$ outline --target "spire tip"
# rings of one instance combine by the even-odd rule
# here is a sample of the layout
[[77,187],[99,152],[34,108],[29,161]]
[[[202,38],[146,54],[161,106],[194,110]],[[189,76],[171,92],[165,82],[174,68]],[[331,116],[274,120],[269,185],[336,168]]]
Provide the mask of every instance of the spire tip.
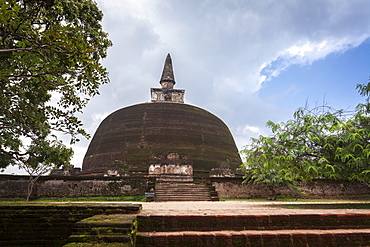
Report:
[[172,86],[176,83],[174,78],[174,74],[172,64],[172,60],[170,54],[171,53],[168,53],[166,58],[162,74],[160,82],[160,83],[163,87],[163,83],[166,82],[165,84],[169,84],[168,83],[172,84]]

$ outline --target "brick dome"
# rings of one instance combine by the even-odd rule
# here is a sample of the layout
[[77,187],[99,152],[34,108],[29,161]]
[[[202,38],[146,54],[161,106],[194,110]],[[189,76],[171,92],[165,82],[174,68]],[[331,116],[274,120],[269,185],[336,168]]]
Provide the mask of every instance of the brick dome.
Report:
[[192,162],[194,173],[201,172],[208,172],[213,168],[218,168],[222,164],[228,163],[229,167],[234,171],[242,163],[233,138],[227,126],[218,117],[203,109],[191,105],[168,102],[139,104],[120,109],[109,115],[99,126],[89,146],[83,162],[82,170],[84,174],[101,175],[112,167],[123,164],[130,173],[147,173],[152,156],[160,153],[173,152],[187,155]]

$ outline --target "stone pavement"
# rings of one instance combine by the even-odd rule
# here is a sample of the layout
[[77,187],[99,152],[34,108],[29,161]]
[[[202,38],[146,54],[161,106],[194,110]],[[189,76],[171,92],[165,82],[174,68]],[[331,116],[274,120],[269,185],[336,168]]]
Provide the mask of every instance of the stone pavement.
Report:
[[[238,201],[218,201],[214,202],[204,201],[185,201],[183,202],[179,201],[171,202],[141,202],[143,208],[140,215],[273,215],[296,214],[349,214],[353,213],[362,214],[370,214],[370,209],[292,209],[277,207],[276,206],[280,204],[316,204],[320,203],[322,204],[326,203],[331,204],[335,202],[280,202],[276,201],[272,202]],[[355,201],[345,202],[346,203],[353,203]],[[339,202],[344,204],[344,201]]]
[[[295,247],[302,246],[370,246],[370,209],[292,209],[279,207],[280,204],[322,204],[345,203],[361,203],[361,201],[293,202],[283,202],[275,201],[267,202],[245,201],[220,201],[216,202],[202,201],[173,201],[169,202],[132,202],[132,204],[142,206],[141,212],[136,214],[138,229],[136,236],[136,247],[149,246],[155,247],[174,246],[267,246]],[[94,202],[98,204],[113,204],[118,205],[123,202]]]
[[[370,209],[292,209],[279,207],[280,204],[326,204],[332,204],[336,202],[284,202],[226,201],[211,202],[201,201],[184,202],[177,201],[173,202],[142,202],[142,211],[138,214],[139,229],[137,236],[137,246],[162,246],[264,246],[268,247],[273,246],[290,247],[305,246],[370,246],[370,230],[369,225]],[[355,201],[347,202],[342,201],[339,203],[352,203]]]

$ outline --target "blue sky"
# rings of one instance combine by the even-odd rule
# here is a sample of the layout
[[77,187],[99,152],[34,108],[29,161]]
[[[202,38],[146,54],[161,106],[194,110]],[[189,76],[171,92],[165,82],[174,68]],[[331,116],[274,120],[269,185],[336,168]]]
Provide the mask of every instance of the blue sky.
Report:
[[353,109],[359,102],[363,102],[364,98],[359,95],[355,85],[360,84],[364,84],[369,82],[370,70],[370,39],[366,39],[360,46],[351,49],[345,52],[332,53],[322,59],[316,61],[309,65],[295,65],[291,66],[282,72],[279,76],[264,84],[259,92],[259,96],[276,104],[280,107],[286,109],[291,112],[298,107],[302,107],[307,103],[313,107],[316,103],[320,104],[324,102],[337,109]]
[[[114,44],[103,63],[110,73],[110,83],[101,87],[99,96],[92,99],[80,117],[89,133],[93,135],[101,121],[109,114],[118,109],[136,104],[150,101],[150,87],[158,87],[164,61],[167,53],[171,53],[176,81],[176,88],[185,90],[185,103],[192,104],[208,110],[222,119],[229,127],[239,148],[248,143],[251,137],[256,137],[260,134],[268,135],[270,131],[264,127],[268,119],[276,122],[285,121],[291,118],[294,111],[308,103],[311,107],[324,101],[335,108],[353,109],[362,99],[356,91],[356,83],[368,83],[370,74],[370,0],[286,0],[282,1],[270,0],[174,0],[170,1],[156,0],[96,0],[104,14],[103,27]],[[81,167],[83,158],[89,143],[87,139],[74,146],[75,155],[72,161],[76,167]],[[68,141],[68,137],[60,135],[61,139]],[[14,171],[8,168],[7,173]]]

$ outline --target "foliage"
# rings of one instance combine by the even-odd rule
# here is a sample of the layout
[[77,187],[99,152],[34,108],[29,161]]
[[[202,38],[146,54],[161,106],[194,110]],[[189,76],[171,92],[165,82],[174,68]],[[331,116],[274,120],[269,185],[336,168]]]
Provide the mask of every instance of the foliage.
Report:
[[29,147],[28,152],[33,154],[29,156],[29,157],[26,163],[20,163],[19,167],[23,169],[30,175],[29,180],[27,191],[27,201],[29,201],[33,188],[33,187],[37,180],[41,175],[51,171],[54,167],[69,166],[69,158],[73,155],[73,151],[69,148],[67,148],[59,141],[40,140],[38,139],[33,142]]
[[[241,151],[245,158],[245,162],[241,168],[246,172],[245,181],[261,182],[269,185],[274,194],[274,186],[284,183],[294,184],[295,181],[305,181],[317,178],[336,179],[366,182],[370,179],[370,129],[369,106],[368,102],[364,104],[359,104],[355,113],[348,115],[342,110],[336,111],[326,106],[317,107],[313,109],[301,108],[296,111],[292,119],[284,123],[274,123],[270,121],[266,124],[272,131],[271,136],[267,137],[252,138],[251,144]],[[361,96],[369,96],[370,83],[366,85],[358,85]]]
[[33,184],[40,175],[48,171],[54,166],[68,165],[73,152],[58,140],[53,140],[57,137],[50,138],[52,131],[58,131],[70,135],[72,144],[78,141],[77,135],[88,136],[75,114],[81,111],[90,98],[97,94],[100,85],[108,82],[107,70],[100,64],[102,58],[106,57],[106,52],[111,43],[107,38],[107,34],[103,32],[100,23],[102,15],[95,2],[88,0],[0,0],[0,149],[0,168],[4,168],[10,165],[17,165],[27,171],[30,175],[30,183],[29,194],[31,193]]
[[24,168],[37,170],[40,163],[48,166],[51,162],[57,165],[61,164],[59,156],[68,161],[73,153],[58,141],[50,141],[51,131],[58,131],[70,135],[72,144],[78,140],[77,135],[88,136],[75,114],[82,111],[89,99],[97,94],[100,85],[108,82],[107,70],[100,64],[102,58],[106,57],[106,52],[111,43],[101,26],[102,13],[93,0],[0,0],[0,150],[0,167],[4,168],[10,165],[19,165]]

